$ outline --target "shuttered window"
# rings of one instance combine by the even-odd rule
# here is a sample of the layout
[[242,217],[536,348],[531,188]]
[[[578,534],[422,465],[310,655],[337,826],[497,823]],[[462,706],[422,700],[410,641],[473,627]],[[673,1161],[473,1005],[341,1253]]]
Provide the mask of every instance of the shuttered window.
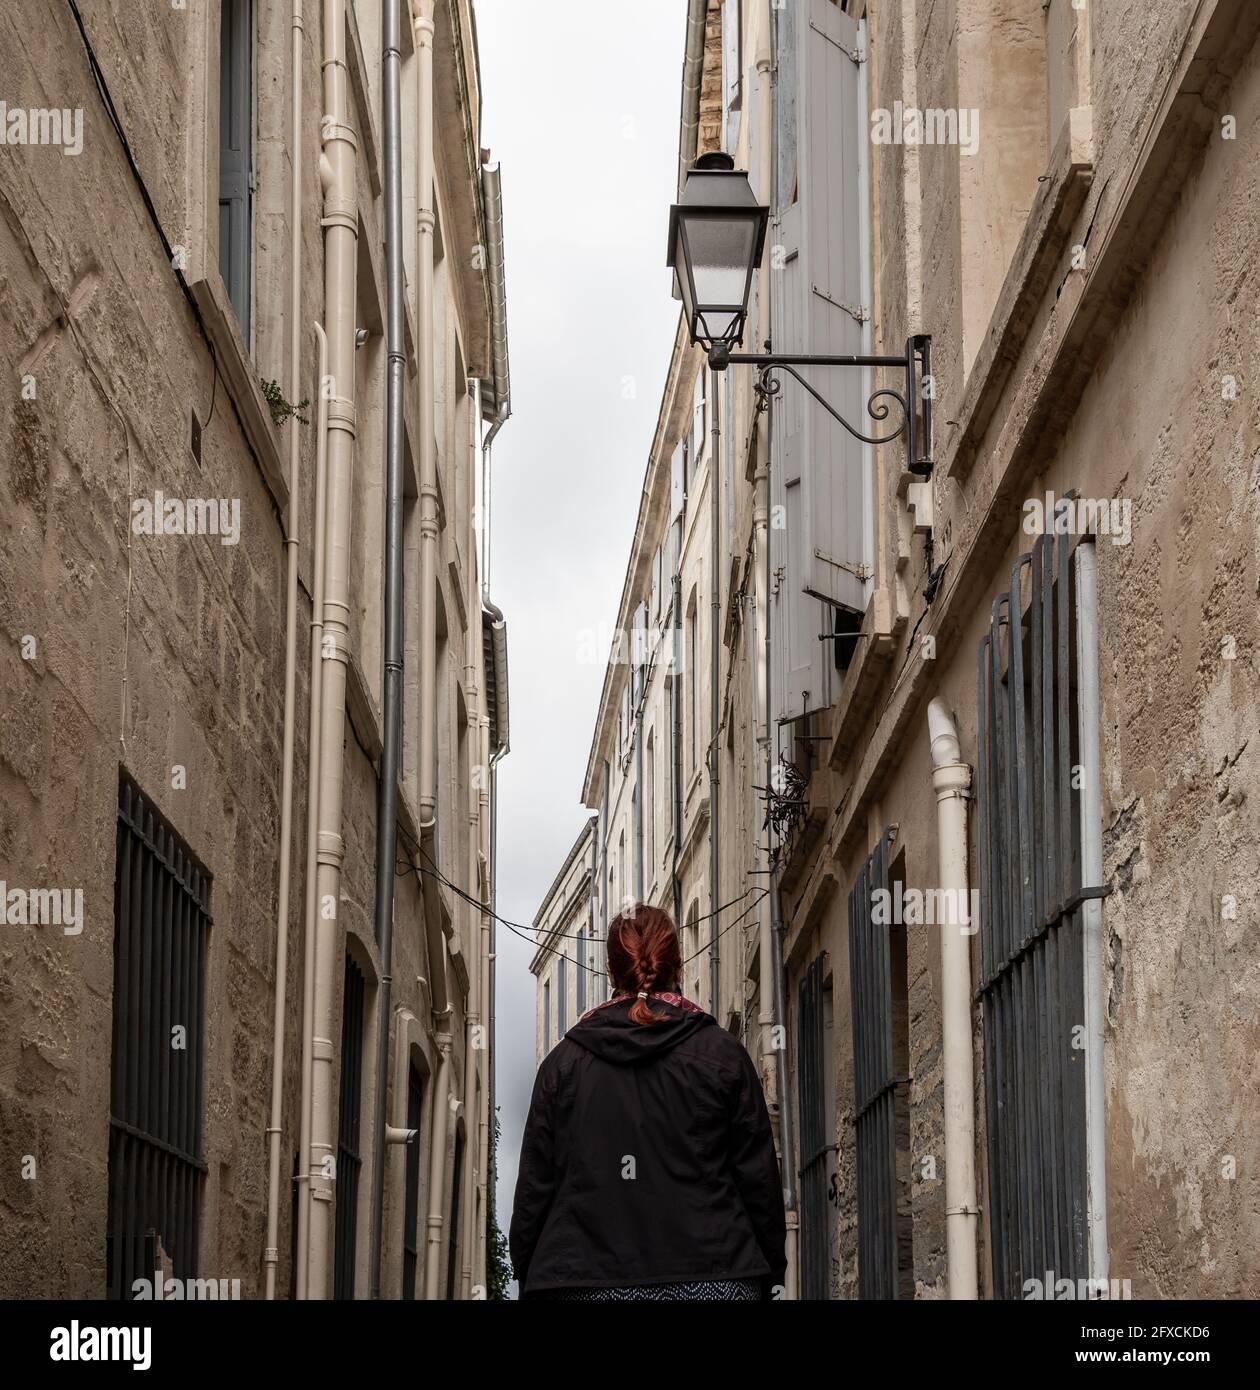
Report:
[[835,1116],[832,1067],[831,992],[826,976],[826,956],[821,954],[808,967],[798,989],[798,1092],[800,1116],[801,1296],[808,1300],[824,1300],[831,1296],[832,1249],[835,1232],[835,1209],[830,1199],[836,1172]]
[[[775,277],[771,299],[773,349],[782,353],[855,354],[870,353],[865,28],[830,0],[803,0],[776,13],[780,27],[780,80],[776,87],[776,126],[780,159],[773,236],[782,269]],[[836,696],[837,677],[830,647],[818,638],[832,628],[831,604],[863,613],[869,595],[873,540],[870,447],[853,438],[795,381],[786,375],[771,412],[771,500],[785,524],[770,530],[772,569],[779,576],[772,623],[778,718],[793,718],[828,706]],[[805,379],[857,428],[873,425],[864,413],[872,385],[867,371],[815,368],[801,371]]]
[[361,1145],[361,1118],[363,1039],[366,989],[363,974],[348,954],[345,959],[341,1054],[339,1125],[335,1188],[336,1198],[334,1273],[334,1298],[352,1300],[355,1295],[355,1277],[359,1180],[362,1164]]
[[113,1015],[106,1254],[108,1297],[131,1300],[135,1279],[153,1280],[159,1266],[181,1280],[198,1275],[200,1205],[206,1170],[202,1149],[205,980],[210,928],[210,875],[126,772],[120,774],[116,848]]
[[877,893],[890,893],[889,848],[893,831],[887,830],[864,865],[850,893],[848,908],[858,1206],[858,1262],[859,1296],[863,1299],[913,1298],[913,1280],[909,1201],[908,1016],[906,1009],[906,948],[904,928],[887,920],[887,912],[876,912]]
[[407,1128],[415,1131],[415,1137],[407,1144],[405,1179],[405,1202],[403,1232],[403,1273],[402,1294],[403,1300],[415,1300],[416,1294],[420,1247],[419,1234],[421,1155],[420,1134],[423,1114],[424,1080],[418,1068],[413,1063],[408,1070]]
[[1028,1278],[1087,1279],[1086,1058],[1079,1031],[1085,1016],[1084,919],[1103,892],[1081,878],[1081,795],[1073,771],[1082,761],[1082,734],[1077,689],[1078,598],[1069,538],[1044,535],[1014,565],[1008,591],[993,601],[990,631],[978,645],[977,819],[979,856],[981,978],[989,1185],[987,1204],[995,1297],[1018,1299]]
[[220,62],[219,218],[219,268],[234,311],[240,323],[247,345],[250,340],[250,306],[252,227],[251,195],[253,98],[253,0],[222,0]]
[[461,1260],[460,1249],[461,1207],[465,1139],[462,1130],[456,1130],[452,1174],[451,1210],[448,1225],[449,1239],[446,1299],[451,1302],[456,1299],[459,1287]]

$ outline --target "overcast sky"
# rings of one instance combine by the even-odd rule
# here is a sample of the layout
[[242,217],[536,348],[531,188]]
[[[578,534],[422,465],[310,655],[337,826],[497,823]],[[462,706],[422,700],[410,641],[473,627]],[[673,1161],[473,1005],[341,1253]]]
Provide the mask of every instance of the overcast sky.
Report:
[[[528,926],[589,813],[579,803],[605,664],[678,313],[664,261],[668,207],[674,199],[686,6],[683,0],[641,0],[633,7],[593,0],[555,0],[544,9],[518,0],[475,0],[483,94],[483,143],[502,167],[513,415],[496,440],[493,458],[491,590],[508,621],[511,751],[500,767],[498,909],[502,918]],[[498,1212],[506,1230],[524,1119],[535,1072],[533,945],[500,925],[497,942],[497,1089],[502,1126]],[[581,660],[583,646],[598,650],[598,660]]]

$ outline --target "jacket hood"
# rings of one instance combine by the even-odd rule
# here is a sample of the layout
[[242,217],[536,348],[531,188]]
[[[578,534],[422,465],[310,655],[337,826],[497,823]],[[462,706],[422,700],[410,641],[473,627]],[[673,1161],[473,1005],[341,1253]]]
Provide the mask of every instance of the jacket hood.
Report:
[[652,1024],[638,1024],[628,1017],[633,1000],[627,998],[614,1001],[590,1011],[566,1033],[566,1039],[580,1046],[588,1052],[612,1064],[634,1066],[655,1060],[704,1028],[717,1025],[712,1016],[693,1006],[684,1009],[655,997],[649,1001],[654,1012],[667,1015],[662,1021]]

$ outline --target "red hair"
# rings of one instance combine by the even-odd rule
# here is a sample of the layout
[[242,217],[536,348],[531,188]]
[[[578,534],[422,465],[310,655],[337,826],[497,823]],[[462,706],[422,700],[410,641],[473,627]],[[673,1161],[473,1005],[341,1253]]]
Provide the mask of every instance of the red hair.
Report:
[[[616,917],[609,927],[607,945],[607,961],[615,992],[635,995],[658,988],[673,987],[682,977],[682,962],[677,930],[671,916],[664,910],[639,902]],[[646,1000],[636,998],[628,1016],[638,1024],[650,1024],[665,1020],[668,1015],[651,1010]]]

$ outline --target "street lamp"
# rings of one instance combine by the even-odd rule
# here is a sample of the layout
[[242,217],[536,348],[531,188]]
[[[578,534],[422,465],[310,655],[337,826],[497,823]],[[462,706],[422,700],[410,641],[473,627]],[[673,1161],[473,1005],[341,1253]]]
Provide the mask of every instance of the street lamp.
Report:
[[[667,263],[676,273],[691,341],[705,349],[711,369],[717,373],[736,363],[756,367],[758,406],[763,411],[783,387],[778,373],[787,373],[856,439],[869,444],[885,444],[905,435],[907,471],[926,477],[931,473],[931,393],[922,388],[931,374],[931,340],[927,334],[909,337],[904,355],[816,355],[732,352],[742,343],[753,277],[762,257],[769,210],[758,204],[745,172],[737,170],[730,155],[716,150],[699,157],[688,172],[679,202],[671,207]],[[802,367],[894,368],[904,375],[904,390],[886,386],[871,392],[865,409],[872,420],[885,421],[895,405],[901,418],[895,429],[881,435],[866,434],[848,421],[796,370]]]
[[702,155],[688,173],[680,202],[671,208],[668,264],[676,271],[691,339],[711,351],[716,344],[728,349],[742,341],[753,274],[761,259],[769,210],[758,205],[745,172],[736,170],[732,158],[723,152]]

